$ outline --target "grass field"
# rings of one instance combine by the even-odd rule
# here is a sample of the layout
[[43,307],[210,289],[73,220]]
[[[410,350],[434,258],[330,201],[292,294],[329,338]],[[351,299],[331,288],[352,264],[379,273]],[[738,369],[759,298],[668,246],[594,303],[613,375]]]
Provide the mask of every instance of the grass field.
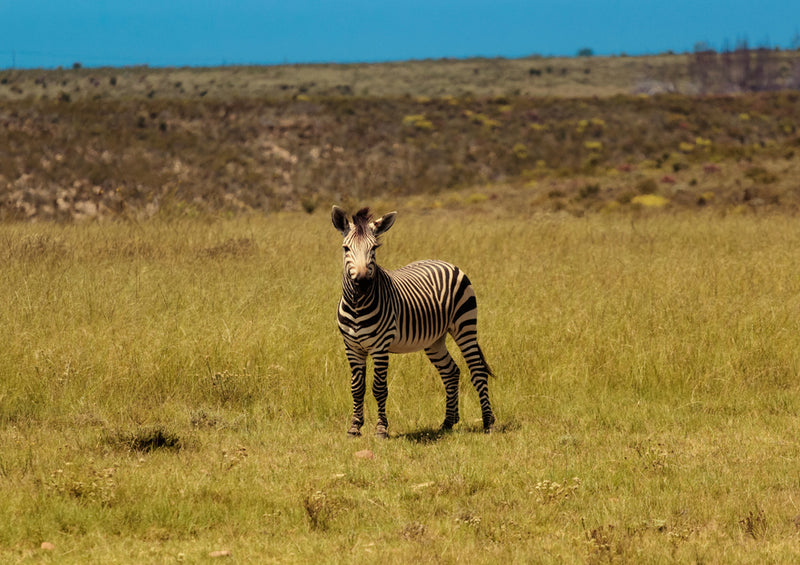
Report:
[[[445,436],[434,431],[444,415],[444,395],[438,376],[421,353],[391,358],[388,411],[391,439],[346,438],[350,407],[348,371],[334,316],[340,281],[340,240],[326,212],[191,218],[158,216],[145,222],[0,224],[0,375],[0,561],[24,563],[172,563],[231,558],[235,562],[728,562],[795,562],[800,556],[800,423],[800,271],[797,220],[789,215],[703,212],[572,215],[499,212],[491,199],[462,210],[414,208],[398,203],[399,217],[378,258],[389,269],[425,257],[450,260],[468,272],[478,295],[481,342],[497,377],[489,383],[498,421],[497,434],[482,435],[476,394],[462,378],[462,423]],[[367,403],[367,430],[375,424],[375,406]]]

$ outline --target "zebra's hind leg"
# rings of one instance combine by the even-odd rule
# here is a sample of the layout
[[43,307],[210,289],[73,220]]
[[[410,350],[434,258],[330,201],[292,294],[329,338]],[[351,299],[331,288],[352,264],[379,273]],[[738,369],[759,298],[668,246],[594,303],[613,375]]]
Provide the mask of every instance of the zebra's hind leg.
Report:
[[378,438],[385,439],[389,437],[388,430],[388,421],[386,415],[386,402],[388,395],[387,378],[389,357],[388,352],[372,353],[372,355],[375,371],[372,390],[378,406],[378,418],[375,435]]
[[441,427],[444,430],[450,430],[459,420],[459,387],[460,371],[458,367],[447,350],[444,337],[432,345],[424,350],[431,362],[437,369],[441,377],[445,388],[446,396],[446,413],[445,418]]
[[489,366],[478,344],[477,340],[474,335],[468,336],[464,336],[464,340],[456,339],[456,340],[468,365],[471,377],[471,381],[478,394],[481,407],[483,427],[485,433],[492,433],[495,419],[492,409],[489,396],[488,383],[488,377],[492,374]]
[[347,433],[349,437],[356,437],[361,435],[361,428],[364,422],[364,401],[366,386],[365,378],[366,372],[366,355],[362,355],[356,351],[348,350],[347,355],[352,374],[351,379],[351,390],[353,401],[353,415],[351,425]]

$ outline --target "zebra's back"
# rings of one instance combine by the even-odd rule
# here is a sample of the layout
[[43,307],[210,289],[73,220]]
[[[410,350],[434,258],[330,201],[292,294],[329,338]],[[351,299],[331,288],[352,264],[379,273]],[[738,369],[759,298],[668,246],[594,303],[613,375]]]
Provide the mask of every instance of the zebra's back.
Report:
[[416,351],[428,347],[444,337],[455,328],[459,319],[468,311],[474,310],[475,306],[474,292],[466,275],[456,266],[446,262],[437,260],[421,260],[392,271],[386,271],[392,284],[392,297],[396,322],[396,335],[389,348],[389,352],[398,353]]

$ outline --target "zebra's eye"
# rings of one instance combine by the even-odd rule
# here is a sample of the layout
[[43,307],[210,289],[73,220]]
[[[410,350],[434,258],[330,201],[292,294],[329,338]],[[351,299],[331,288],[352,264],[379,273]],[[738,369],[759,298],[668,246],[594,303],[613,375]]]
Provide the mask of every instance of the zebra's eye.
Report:
[[343,246],[343,250],[346,254],[347,253],[351,250],[350,249],[347,245]]

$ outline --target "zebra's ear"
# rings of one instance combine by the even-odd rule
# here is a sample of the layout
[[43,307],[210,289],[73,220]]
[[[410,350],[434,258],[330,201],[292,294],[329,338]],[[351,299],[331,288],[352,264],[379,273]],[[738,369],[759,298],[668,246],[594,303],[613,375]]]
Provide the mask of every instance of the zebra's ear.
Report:
[[341,208],[335,205],[333,205],[331,216],[333,225],[343,236],[348,234],[350,230],[350,224],[347,217],[347,213]]
[[397,212],[393,211],[380,217],[372,222],[371,221],[371,226],[373,230],[374,236],[379,236],[389,230],[393,224],[395,220]]

